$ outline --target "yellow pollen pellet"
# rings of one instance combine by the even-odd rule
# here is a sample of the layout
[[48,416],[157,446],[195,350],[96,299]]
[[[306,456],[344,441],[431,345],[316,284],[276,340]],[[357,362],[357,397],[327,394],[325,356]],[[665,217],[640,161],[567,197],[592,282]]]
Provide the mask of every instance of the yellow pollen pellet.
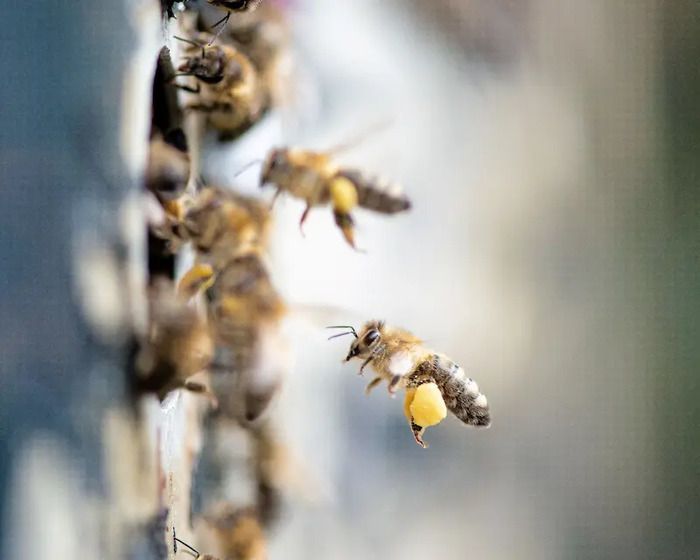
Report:
[[358,198],[357,191],[353,183],[345,177],[336,177],[331,181],[330,190],[334,211],[342,213],[348,213],[358,204]]
[[447,416],[447,410],[441,392],[435,383],[425,383],[416,388],[411,401],[408,407],[414,423],[421,427],[427,427],[435,425],[441,422]]
[[178,293],[188,299],[194,296],[196,293],[204,291],[212,285],[214,280],[214,272],[211,266],[207,264],[200,263],[192,266],[184,275],[178,283]]

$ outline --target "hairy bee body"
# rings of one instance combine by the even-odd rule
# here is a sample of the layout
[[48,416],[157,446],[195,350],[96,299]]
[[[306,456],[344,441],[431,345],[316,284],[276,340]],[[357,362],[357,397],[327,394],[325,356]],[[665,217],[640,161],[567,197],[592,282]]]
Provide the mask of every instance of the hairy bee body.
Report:
[[[188,49],[189,58],[178,68],[181,72],[192,75],[198,80],[197,101],[187,106],[191,110],[195,110],[205,113],[210,124],[222,133],[231,133],[256,122],[268,105],[268,100],[256,69],[246,55],[231,45],[223,44],[203,47],[200,52],[194,47]],[[201,42],[208,38],[209,34],[201,34],[197,36]]]
[[281,321],[285,314],[285,307],[271,280],[265,258],[270,222],[270,212],[268,206],[255,199],[212,186],[202,188],[191,200],[182,201],[183,208],[166,232],[171,248],[190,241],[195,250],[197,263],[182,277],[178,290],[186,300],[203,291],[206,297],[207,322],[215,345],[214,357],[211,363],[211,387],[222,414],[246,422],[255,420],[262,414],[274,397],[288,368],[287,344],[281,332]]
[[287,366],[279,324],[286,310],[281,298],[273,286],[263,259],[259,252],[252,251],[230,261],[218,274],[214,283],[207,293],[210,321],[213,326],[218,350],[215,360],[214,391],[219,397],[222,410],[230,415],[250,421],[260,416],[275,395]]
[[356,170],[344,169],[335,162],[328,153],[291,148],[273,149],[264,162],[261,178],[261,186],[269,183],[277,187],[277,193],[286,192],[293,196],[306,202],[306,209],[300,221],[302,225],[312,207],[328,204],[332,205],[336,224],[341,230],[347,242],[354,247],[354,222],[351,212],[355,205],[381,213],[391,214],[409,209],[411,205],[409,200],[393,187],[389,189],[381,182],[369,178]]
[[149,153],[146,171],[146,186],[158,199],[164,205],[182,195],[186,188],[190,172],[190,159],[187,151],[177,147],[159,136],[152,139],[149,146]]
[[[353,332],[356,337],[349,350],[346,361],[356,358],[364,359],[361,370],[368,366],[375,370],[376,376],[368,386],[368,391],[383,381],[388,381],[389,393],[395,393],[399,388],[414,389],[425,383],[435,383],[448,409],[465,424],[476,427],[488,427],[490,423],[490,413],[486,397],[481,393],[475,381],[467,376],[464,370],[452,360],[425,347],[419,339],[407,331],[389,326],[380,321],[369,321],[358,334]],[[423,446],[422,434],[426,428],[417,425],[409,416],[409,422],[417,442]]]
[[139,392],[153,392],[163,399],[168,392],[174,389],[188,386],[187,380],[192,376],[206,369],[210,364],[214,354],[214,345],[209,327],[187,303],[178,297],[169,282],[164,281],[156,284],[151,288],[150,301],[150,324],[146,339],[141,345],[136,360],[136,387]]
[[411,202],[401,191],[400,187],[396,184],[387,182],[377,177],[369,176],[359,170],[351,169],[341,169],[339,175],[346,178],[351,181],[357,190],[358,200],[358,205],[363,208],[380,213],[388,214],[392,214],[405,211],[411,208]]
[[488,427],[490,423],[490,414],[485,397],[479,391],[478,386],[474,380],[467,377],[465,370],[443,354],[431,354],[428,358],[422,361],[409,376],[406,381],[406,387],[415,387],[427,382],[435,382],[439,388],[448,409],[460,420],[466,424],[481,427]]
[[259,74],[270,89],[275,89],[279,78],[279,66],[285,55],[290,38],[290,33],[287,21],[283,11],[279,6],[268,3],[258,10],[244,14],[229,21],[226,31],[222,35],[248,57],[254,65]]
[[182,202],[183,207],[179,212],[182,216],[171,232],[172,242],[175,246],[183,242],[190,241],[196,250],[199,260],[208,263],[216,270],[221,269],[238,255],[245,252],[265,245],[269,234],[270,218],[269,210],[266,205],[257,200],[239,195],[231,191],[212,186],[208,186],[201,189],[193,198]]

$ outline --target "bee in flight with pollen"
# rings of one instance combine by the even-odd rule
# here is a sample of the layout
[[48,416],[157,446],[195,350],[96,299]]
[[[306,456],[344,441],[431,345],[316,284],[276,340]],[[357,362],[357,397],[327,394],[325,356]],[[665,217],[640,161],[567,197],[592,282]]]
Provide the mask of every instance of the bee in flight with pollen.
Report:
[[336,225],[340,228],[346,241],[355,249],[354,230],[354,220],[351,213],[356,206],[384,214],[393,214],[410,209],[411,203],[398,187],[368,176],[357,170],[343,168],[335,162],[329,152],[318,152],[294,148],[279,148],[271,150],[264,162],[261,175],[261,187],[271,183],[276,189],[275,200],[283,191],[306,202],[306,207],[301,217],[300,228],[302,227],[312,207],[330,204],[333,210]]
[[477,427],[488,427],[490,423],[490,413],[486,396],[481,393],[476,382],[467,376],[462,368],[447,357],[423,346],[422,341],[407,331],[386,325],[383,321],[368,321],[358,333],[352,326],[334,326],[328,328],[343,328],[347,331],[331,336],[331,338],[352,334],[354,338],[344,361],[357,358],[363,360],[360,370],[361,375],[367,366],[374,370],[375,376],[366,387],[367,394],[384,380],[388,383],[388,391],[392,396],[400,389],[405,389],[404,412],[410,425],[416,442],[423,447],[428,447],[423,440],[425,429],[442,421],[448,410],[466,425]]

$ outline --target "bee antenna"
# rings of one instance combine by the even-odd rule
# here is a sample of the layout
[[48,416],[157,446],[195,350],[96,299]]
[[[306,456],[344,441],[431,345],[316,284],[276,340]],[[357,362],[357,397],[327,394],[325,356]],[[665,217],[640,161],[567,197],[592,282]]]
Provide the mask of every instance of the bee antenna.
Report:
[[237,177],[254,165],[260,164],[264,164],[264,160],[260,159],[256,159],[246,164],[233,175],[234,178]]
[[334,326],[329,326],[325,328],[330,329],[340,328],[351,329],[347,332],[331,336],[328,340],[338,337],[343,336],[348,334],[352,334],[355,338],[359,338],[353,326],[347,325],[338,325]]
[[173,537],[175,542],[179,543],[185,546],[193,552],[199,557],[200,553],[193,547],[185,542],[176,537]]
[[211,27],[212,29],[219,28],[214,36],[210,41],[207,46],[211,46],[213,43],[219,36],[225,27],[229,20],[231,15],[231,11],[228,11],[227,14],[213,25]]
[[191,45],[194,46],[199,47],[203,47],[203,45],[193,40],[185,38],[178,36],[173,36],[174,38],[175,39]]

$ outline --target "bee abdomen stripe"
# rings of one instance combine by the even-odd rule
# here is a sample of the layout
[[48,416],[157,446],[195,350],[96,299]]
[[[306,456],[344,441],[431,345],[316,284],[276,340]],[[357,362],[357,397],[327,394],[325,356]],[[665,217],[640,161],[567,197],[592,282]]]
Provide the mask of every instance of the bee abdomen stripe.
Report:
[[479,390],[478,384],[472,379],[467,377],[465,371],[459,366],[444,356],[434,355],[432,362],[434,367],[432,375],[441,390],[446,405],[455,416],[466,424],[481,427],[487,427],[490,423],[490,413],[487,399]]
[[401,191],[398,185],[392,184],[375,177],[369,177],[356,170],[341,170],[339,174],[349,180],[355,185],[357,192],[359,206],[382,213],[391,214],[403,211],[410,209],[411,205],[410,201]]

